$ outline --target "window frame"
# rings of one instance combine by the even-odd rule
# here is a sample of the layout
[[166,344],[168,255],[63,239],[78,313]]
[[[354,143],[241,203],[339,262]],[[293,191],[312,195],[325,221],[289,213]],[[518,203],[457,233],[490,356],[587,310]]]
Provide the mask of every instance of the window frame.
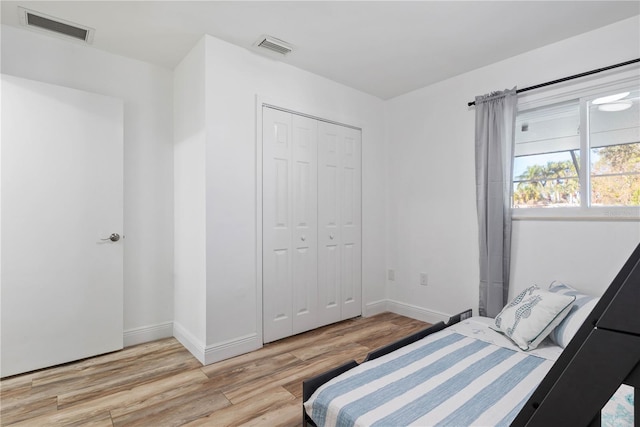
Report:
[[[591,76],[576,83],[565,83],[552,86],[547,90],[519,95],[518,104],[518,112],[574,100],[579,100],[580,130],[580,169],[587,172],[579,174],[580,192],[581,201],[590,201],[590,150],[588,146],[589,125],[588,120],[588,110],[589,102],[601,96],[606,92],[622,91],[629,88],[640,89],[640,67],[633,67],[621,72],[605,72],[600,75]],[[513,220],[565,220],[640,221],[640,206],[590,206],[586,203],[579,206],[545,208],[541,207],[521,208],[514,208],[512,200],[511,215]],[[512,189],[514,180],[512,176],[511,183]]]

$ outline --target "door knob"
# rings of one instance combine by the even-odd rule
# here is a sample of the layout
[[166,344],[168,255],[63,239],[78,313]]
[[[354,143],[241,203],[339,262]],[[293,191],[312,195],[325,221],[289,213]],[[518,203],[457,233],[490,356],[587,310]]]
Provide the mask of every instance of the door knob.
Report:
[[107,240],[111,240],[109,241],[115,242],[119,241],[120,237],[120,235],[116,233],[112,233],[108,238],[102,239],[101,240],[105,241]]
[[307,238],[303,235],[302,237],[301,235],[301,241],[303,241],[303,243],[306,239]]
[[332,241],[334,239],[334,235],[332,234],[330,234],[329,237]]

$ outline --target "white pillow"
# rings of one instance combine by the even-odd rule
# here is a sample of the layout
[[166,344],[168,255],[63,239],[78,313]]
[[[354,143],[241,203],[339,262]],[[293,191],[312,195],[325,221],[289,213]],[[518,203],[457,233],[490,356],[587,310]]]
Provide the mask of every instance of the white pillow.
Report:
[[599,300],[599,298],[584,294],[576,290],[570,286],[560,282],[554,281],[549,287],[549,292],[565,295],[573,295],[576,299],[567,315],[562,321],[549,335],[550,339],[560,347],[565,348],[591,312]]
[[534,285],[526,289],[517,296],[506,306],[495,319],[495,325],[493,329],[506,335],[520,348],[525,351],[535,349],[542,340],[561,322],[571,309],[576,296],[565,295],[544,291]]

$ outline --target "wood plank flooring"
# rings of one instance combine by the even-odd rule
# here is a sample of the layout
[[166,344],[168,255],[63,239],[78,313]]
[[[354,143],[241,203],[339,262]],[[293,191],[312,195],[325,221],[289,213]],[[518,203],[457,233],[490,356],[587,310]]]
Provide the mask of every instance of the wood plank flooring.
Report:
[[384,313],[373,317],[352,319],[272,343],[256,351],[204,367],[173,338],[138,345],[113,353],[13,377],[0,381],[0,426],[218,426],[301,426],[302,381],[352,359],[361,361],[370,351],[424,328],[429,324],[390,313]]

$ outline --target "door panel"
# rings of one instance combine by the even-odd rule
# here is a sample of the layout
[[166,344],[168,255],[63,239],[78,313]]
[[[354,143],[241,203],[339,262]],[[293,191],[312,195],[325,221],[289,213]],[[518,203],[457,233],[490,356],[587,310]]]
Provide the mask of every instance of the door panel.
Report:
[[292,155],[291,150],[292,131],[290,115],[276,110],[264,108],[263,113],[263,281],[263,338],[265,343],[292,335],[292,273],[291,269],[292,261],[291,243],[293,234],[291,225],[292,209],[291,205],[292,191],[290,180]]
[[293,239],[293,245],[296,249],[296,256],[294,260],[294,276],[292,285],[293,301],[293,333],[297,334],[317,327],[317,220],[317,121],[312,119],[292,114],[293,138],[293,156],[295,167],[295,172],[292,184],[295,188],[293,201],[295,229]]
[[121,101],[99,95],[9,76],[2,76],[2,157],[1,161],[2,325],[2,377],[121,349],[123,345],[123,240],[107,240],[112,233],[123,234],[123,106]]
[[[291,258],[289,249],[277,249],[273,251],[273,264],[275,271],[273,285],[273,291],[275,295],[290,295],[291,281],[290,260]],[[271,306],[273,311],[271,316],[274,322],[281,322],[284,324],[291,321],[291,297],[285,297],[274,300]],[[286,327],[288,334],[291,327]]]
[[273,226],[280,230],[284,230],[288,229],[289,219],[289,159],[274,158],[273,161],[275,180],[275,220]]
[[341,220],[340,216],[342,172],[340,162],[341,140],[340,127],[322,121],[318,127],[319,131],[318,150],[318,166],[319,170],[318,183],[318,193],[319,197],[318,214],[319,233],[318,237],[319,247],[318,267],[319,271],[318,277],[319,303],[319,322],[321,326],[341,320],[340,302],[341,298],[341,269],[340,262],[341,254],[339,224]]
[[340,229],[342,249],[342,281],[341,320],[361,315],[362,299],[361,260],[362,256],[361,229],[361,131],[343,127],[344,134],[343,138],[344,150],[342,157],[343,195],[341,209],[341,225]]
[[[322,325],[361,315],[361,177],[360,156],[361,142],[359,130],[322,122],[319,126],[319,243],[321,250],[318,263],[319,273],[319,290],[320,296]],[[335,298],[331,296],[337,291]]]

